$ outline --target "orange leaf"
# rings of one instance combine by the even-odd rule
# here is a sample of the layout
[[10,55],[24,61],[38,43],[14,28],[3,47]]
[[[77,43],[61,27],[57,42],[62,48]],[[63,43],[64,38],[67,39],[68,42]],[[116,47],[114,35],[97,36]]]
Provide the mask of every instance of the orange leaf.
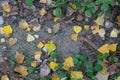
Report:
[[73,41],[77,41],[78,34],[71,34],[70,37]]
[[36,67],[37,63],[37,61],[35,60],[31,62],[31,66],[34,67]]
[[16,44],[17,40],[17,38],[10,38],[9,41],[9,45],[12,46]]
[[16,63],[18,64],[22,64],[24,60],[25,57],[24,56],[22,53],[16,52],[15,59]]

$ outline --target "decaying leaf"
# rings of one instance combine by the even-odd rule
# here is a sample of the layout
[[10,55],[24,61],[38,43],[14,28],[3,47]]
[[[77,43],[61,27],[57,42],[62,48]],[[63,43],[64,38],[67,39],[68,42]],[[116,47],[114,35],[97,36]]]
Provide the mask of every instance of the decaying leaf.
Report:
[[110,34],[110,37],[115,38],[117,38],[119,31],[115,28],[114,27]]
[[25,66],[20,65],[20,66],[15,67],[14,71],[19,73],[23,76],[27,76],[28,74],[27,70],[29,69]]
[[98,17],[96,21],[95,22],[99,25],[103,25],[104,21],[104,15],[103,15],[99,17]]
[[74,26],[73,29],[77,35],[79,33],[82,31],[82,27],[80,26]]
[[45,43],[45,47],[48,52],[48,54],[49,54],[56,49],[56,45],[52,42],[54,41],[49,41],[46,45]]
[[82,79],[83,77],[83,73],[80,71],[71,71],[71,77],[72,79],[76,79],[76,80],[80,78]]
[[1,80],[9,80],[8,76],[7,75],[3,75],[1,78]]
[[103,36],[104,38],[106,33],[104,28],[101,28],[98,32],[99,36],[103,38]]
[[57,33],[58,32],[60,27],[60,23],[58,23],[54,25],[52,31],[52,33]]
[[28,34],[27,37],[27,42],[31,42],[35,40],[34,36],[30,34]]
[[43,7],[39,12],[40,15],[42,16],[46,15],[47,12]]
[[55,68],[58,66],[58,63],[54,62],[50,62],[49,67],[50,65],[50,70],[51,68],[54,72]]
[[73,41],[77,41],[78,37],[77,39],[78,35],[79,34],[71,34],[70,37]]
[[23,54],[19,52],[16,52],[15,56],[15,60],[17,64],[22,64],[24,60],[24,58],[25,58]]
[[9,25],[7,25],[3,27],[3,30],[6,35],[7,33],[7,35],[12,33],[13,31],[12,27]]
[[102,75],[99,71],[96,76],[98,80],[108,80],[109,74],[108,72],[106,75]]
[[83,16],[79,13],[77,17],[77,21],[82,21],[84,18],[84,16]]
[[41,64],[40,69],[40,75],[41,77],[48,76],[49,72],[50,74],[50,69],[48,65],[46,64]]
[[34,54],[34,58],[38,61],[39,61],[42,54],[42,52],[40,51],[35,51]]
[[95,34],[99,31],[99,25],[97,24],[94,24],[92,27],[91,25],[92,33]]
[[69,70],[69,68],[74,66],[73,59],[71,56],[69,57],[67,57],[64,62],[63,65],[64,63],[63,69],[65,70]]
[[58,77],[53,77],[52,80],[60,80],[60,78]]
[[38,66],[37,65],[37,61],[35,60],[31,62],[31,66],[34,67]]
[[19,23],[19,28],[23,29],[27,29],[29,26],[29,25],[26,20],[22,19],[21,19]]
[[16,44],[17,40],[17,38],[10,38],[9,41],[9,45],[12,46]]
[[84,29],[86,30],[89,30],[89,25],[84,25]]
[[9,4],[4,4],[2,7],[4,11],[9,13],[10,11],[11,13],[11,8]]

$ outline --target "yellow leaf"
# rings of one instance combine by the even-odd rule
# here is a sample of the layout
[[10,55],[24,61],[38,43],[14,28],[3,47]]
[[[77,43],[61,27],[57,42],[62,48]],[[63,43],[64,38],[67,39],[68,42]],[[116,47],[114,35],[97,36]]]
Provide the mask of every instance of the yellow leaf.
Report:
[[10,11],[11,13],[11,9],[9,4],[5,4],[4,3],[3,8],[4,11],[9,13]]
[[64,62],[63,65],[64,63],[63,69],[65,70],[69,70],[69,68],[74,66],[73,59],[71,56],[69,57],[67,57]]
[[44,45],[42,42],[39,42],[37,46],[37,47],[41,49],[42,47],[43,49]]
[[29,32],[31,29],[30,27],[29,27],[25,30]]
[[34,36],[30,34],[28,34],[27,37],[27,42],[31,42],[35,40]]
[[41,0],[38,2],[42,3],[46,3],[48,1],[46,0]]
[[10,38],[9,41],[9,45],[12,46],[16,44],[17,40],[17,38]]
[[98,32],[99,36],[103,38],[103,36],[104,38],[106,33],[104,28],[101,28]]
[[114,27],[110,34],[110,37],[116,38],[118,35],[119,31],[115,28]]
[[84,29],[87,30],[89,30],[89,26],[88,25],[84,25]]
[[109,53],[109,51],[108,46],[111,44],[107,44],[107,43],[103,45],[97,50],[101,53],[104,54],[105,53]]
[[83,73],[80,71],[71,71],[71,78],[73,79],[77,79],[81,78],[82,80],[83,76]]
[[28,68],[25,66],[19,65],[21,66],[15,67],[14,71],[20,73],[23,77],[24,75],[24,77],[28,75],[28,71],[27,73]]
[[22,53],[16,52],[15,59],[16,63],[18,64],[22,64],[24,60],[25,57],[24,56]]
[[39,61],[42,54],[42,52],[41,51],[38,51],[34,52],[34,58],[38,61]]
[[47,13],[45,9],[43,7],[39,12],[40,15],[43,16]]
[[118,17],[117,15],[117,20],[119,24],[120,22],[120,14]]
[[13,31],[12,27],[9,25],[7,25],[3,27],[3,30],[5,34],[11,34]]
[[93,35],[94,34],[96,34],[99,30],[99,25],[95,24],[92,26],[91,27]]
[[61,18],[58,17],[54,17],[54,22],[56,22]]
[[73,29],[77,35],[79,33],[82,31],[82,27],[80,26],[74,26]]
[[36,67],[37,63],[37,61],[35,60],[31,62],[31,66],[34,67]]
[[98,17],[96,21],[95,22],[99,25],[103,25],[104,21],[104,15],[103,15],[99,17]]
[[26,20],[22,19],[21,19],[19,23],[19,28],[24,29],[30,28],[29,27],[29,25]]
[[103,69],[103,70],[100,71],[100,72],[102,75],[106,75],[107,73],[107,71]]
[[58,65],[58,63],[54,62],[50,62],[50,64],[49,65],[52,70],[55,71],[55,69]]
[[115,52],[117,48],[117,43],[115,44],[110,44],[108,48],[109,48],[110,51]]
[[1,80],[9,80],[8,76],[7,75],[3,75],[1,78]]
[[49,54],[56,49],[56,47],[54,43],[52,42],[47,42],[49,43],[45,44],[45,47],[48,52],[48,54]]
[[72,4],[72,8],[75,9],[76,9],[76,4]]
[[58,77],[53,77],[52,80],[60,80],[60,78]]
[[71,34],[70,37],[73,41],[77,41],[78,34]]

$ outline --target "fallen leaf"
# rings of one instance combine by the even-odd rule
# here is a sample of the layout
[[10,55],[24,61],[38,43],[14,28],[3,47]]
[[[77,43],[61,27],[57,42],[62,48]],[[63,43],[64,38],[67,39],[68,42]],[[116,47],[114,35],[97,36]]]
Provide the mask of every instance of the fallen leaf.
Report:
[[84,29],[86,30],[89,30],[89,25],[84,25]]
[[2,43],[4,43],[6,41],[5,38],[1,38],[0,41]]
[[55,70],[55,69],[58,65],[58,63],[54,62],[50,62],[49,67],[50,65],[50,70],[51,68],[54,72]]
[[48,54],[49,54],[56,49],[56,45],[51,41],[49,41],[46,45],[45,43],[45,47],[48,52]]
[[48,33],[52,33],[52,28],[49,27],[47,30]]
[[78,35],[79,34],[71,34],[70,37],[73,41],[77,41],[78,37],[77,39]]
[[28,71],[27,73],[28,68],[25,66],[19,65],[21,66],[15,67],[14,71],[20,73],[23,77],[24,75],[24,77],[28,75]]
[[41,64],[40,69],[40,75],[41,77],[48,76],[49,72],[50,74],[50,69],[48,65],[46,64]]
[[119,31],[115,28],[114,27],[110,34],[110,37],[115,38],[119,37],[118,36]]
[[41,49],[42,47],[43,49],[44,45],[42,42],[39,42],[37,46],[37,47]]
[[38,66],[37,65],[37,61],[35,60],[31,62],[31,66],[34,67]]
[[82,27],[80,26],[74,26],[73,29],[77,35],[79,33],[82,31]]
[[0,34],[4,34],[3,27],[0,27]]
[[30,27],[29,27],[25,30],[29,32],[31,29]]
[[104,28],[101,28],[98,32],[99,36],[103,38],[103,36],[104,38],[106,33]]
[[47,0],[47,5],[49,6],[52,2],[54,0]]
[[77,21],[82,21],[84,18],[84,16],[83,16],[79,13],[77,17]]
[[10,38],[9,41],[9,45],[12,46],[16,44],[17,40],[17,38]]
[[9,80],[8,76],[7,75],[3,75],[1,78],[1,80]]
[[114,75],[115,73],[119,72],[119,62],[118,64],[116,63],[115,63],[109,66],[109,70],[108,70],[110,75]]
[[42,16],[46,15],[47,12],[43,7],[39,12],[40,15]]
[[38,2],[42,3],[46,3],[48,1],[46,0],[41,0]]
[[22,64],[24,60],[24,58],[25,58],[23,54],[19,52],[16,52],[15,57],[15,62],[18,64]]
[[34,54],[34,58],[38,61],[39,61],[42,54],[42,52],[40,51],[35,51]]
[[10,11],[11,13],[11,8],[9,4],[4,4],[2,7],[4,11],[9,13]]
[[115,52],[117,48],[117,43],[113,44],[110,44],[108,48],[110,51]]
[[97,24],[94,24],[92,27],[91,25],[92,33],[95,34],[99,31],[99,25]]
[[58,17],[54,17],[54,22],[56,22],[61,18]]
[[119,24],[120,22],[120,14],[118,17],[117,15],[117,20]]
[[21,19],[19,23],[19,28],[23,29],[27,29],[29,26],[29,25],[26,20],[22,19]]
[[60,80],[60,78],[58,77],[53,77],[52,80]]
[[105,53],[109,53],[109,49],[108,48],[110,44],[107,43],[103,45],[97,50],[101,53],[104,54]]
[[67,57],[64,62],[63,65],[64,63],[63,69],[65,70],[69,70],[69,68],[74,66],[73,59],[71,56],[69,57]]
[[120,76],[118,76],[117,79],[114,80],[120,80]]
[[30,34],[28,34],[27,37],[27,42],[31,42],[35,40],[34,36]]
[[82,80],[83,76],[83,73],[80,71],[71,71],[71,79],[77,79],[81,78]]
[[99,71],[96,76],[98,80],[108,80],[109,74],[107,73],[106,75],[102,75]]
[[60,23],[58,23],[54,25],[52,31],[52,33],[57,33],[58,32],[60,27]]
[[7,35],[12,33],[13,31],[12,27],[9,25],[7,25],[3,27],[3,30],[6,35],[7,33]]
[[103,15],[98,17],[95,22],[99,25],[103,25],[104,21],[104,13]]
[[76,9],[76,4],[72,4],[72,8],[75,9]]

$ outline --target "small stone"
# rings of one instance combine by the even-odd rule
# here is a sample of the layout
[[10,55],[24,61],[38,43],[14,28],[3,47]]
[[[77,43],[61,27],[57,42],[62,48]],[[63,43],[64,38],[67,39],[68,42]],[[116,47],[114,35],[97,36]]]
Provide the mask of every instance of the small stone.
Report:
[[3,25],[4,21],[3,16],[0,16],[0,26]]
[[105,27],[108,28],[109,28],[113,27],[113,23],[107,20],[105,23]]
[[40,35],[36,34],[33,36],[37,39],[40,37],[38,36]]
[[1,38],[0,42],[1,40],[1,43],[3,43],[5,42],[5,38]]
[[49,27],[47,30],[48,33],[52,33],[52,29]]

